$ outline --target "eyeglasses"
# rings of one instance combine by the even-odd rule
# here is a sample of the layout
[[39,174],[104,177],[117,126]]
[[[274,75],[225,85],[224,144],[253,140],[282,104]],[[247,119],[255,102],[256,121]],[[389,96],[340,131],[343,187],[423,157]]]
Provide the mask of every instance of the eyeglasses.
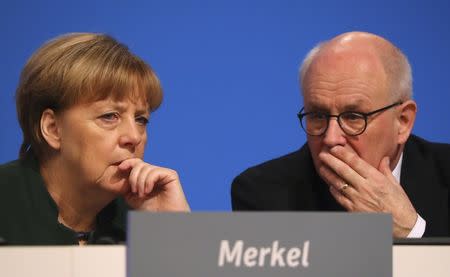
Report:
[[329,122],[330,118],[335,117],[340,127],[344,132],[346,134],[350,136],[355,136],[359,135],[363,133],[367,127],[367,121],[368,117],[378,113],[382,112],[391,108],[402,104],[402,102],[397,102],[392,104],[368,113],[357,112],[349,111],[341,113],[337,115],[332,115],[320,112],[310,112],[302,113],[304,106],[297,115],[300,121],[302,129],[309,135],[314,136],[320,136],[324,134],[327,130],[329,126]]

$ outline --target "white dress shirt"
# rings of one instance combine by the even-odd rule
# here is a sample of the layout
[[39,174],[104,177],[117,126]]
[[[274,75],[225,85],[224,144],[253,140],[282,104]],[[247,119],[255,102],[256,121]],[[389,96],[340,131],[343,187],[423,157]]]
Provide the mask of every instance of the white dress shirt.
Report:
[[[426,226],[426,222],[418,213],[417,215],[417,219],[415,224],[413,228],[409,234],[408,234],[407,238],[421,238],[423,235],[425,231]],[[403,158],[403,153],[402,153],[398,162],[392,173],[396,180],[400,183],[401,169],[402,162]]]

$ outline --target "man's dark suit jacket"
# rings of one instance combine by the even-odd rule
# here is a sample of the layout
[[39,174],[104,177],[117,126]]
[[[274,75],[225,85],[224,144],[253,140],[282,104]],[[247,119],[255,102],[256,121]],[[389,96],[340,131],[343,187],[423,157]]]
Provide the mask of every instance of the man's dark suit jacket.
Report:
[[[340,211],[344,210],[334,199],[330,193],[328,187],[316,172],[308,146],[305,144],[300,150],[248,169],[234,179],[231,190],[233,210],[275,210],[290,211],[294,210],[301,211]],[[401,183],[416,210],[427,223],[426,230],[424,236],[450,236],[449,227],[449,208],[448,203],[449,193],[448,189],[450,181],[450,144],[431,143],[412,135],[408,140],[405,146],[401,171]]]

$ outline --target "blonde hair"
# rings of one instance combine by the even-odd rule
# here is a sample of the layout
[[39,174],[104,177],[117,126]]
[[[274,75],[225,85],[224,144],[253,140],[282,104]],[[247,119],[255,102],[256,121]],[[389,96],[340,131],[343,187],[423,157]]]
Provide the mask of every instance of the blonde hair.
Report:
[[40,121],[43,111],[49,108],[57,112],[68,108],[76,104],[90,102],[104,99],[111,97],[115,100],[121,100],[127,98],[134,100],[141,99],[147,103],[150,111],[156,110],[162,101],[162,91],[159,80],[149,65],[128,50],[127,46],[104,34],[80,33],[72,33],[57,37],[47,42],[32,55],[22,70],[18,87],[16,91],[16,105],[18,118],[23,134],[23,140],[18,157],[22,158],[31,150],[38,158],[42,155],[47,144],[41,133],[40,126]]

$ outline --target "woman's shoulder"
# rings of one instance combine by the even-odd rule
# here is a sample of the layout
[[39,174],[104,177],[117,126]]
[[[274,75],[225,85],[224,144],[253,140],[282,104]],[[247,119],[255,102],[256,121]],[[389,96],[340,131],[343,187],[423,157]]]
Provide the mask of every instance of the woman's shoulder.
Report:
[[26,159],[20,159],[12,161],[0,165],[0,191],[10,190],[15,189],[19,189],[21,186],[26,184],[40,176],[38,167],[37,162],[32,160]]
[[12,179],[16,179],[16,178],[20,179],[21,175],[22,177],[25,170],[26,171],[22,160],[15,160],[0,165],[0,182],[2,183],[6,181],[10,181]]

